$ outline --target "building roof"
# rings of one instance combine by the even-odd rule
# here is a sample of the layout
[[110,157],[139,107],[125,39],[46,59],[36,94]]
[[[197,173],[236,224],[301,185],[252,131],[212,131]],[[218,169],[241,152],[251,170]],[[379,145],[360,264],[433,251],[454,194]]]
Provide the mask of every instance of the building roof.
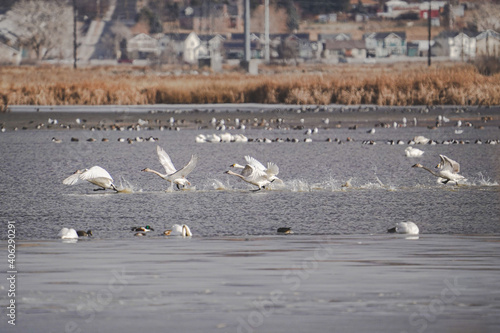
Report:
[[356,49],[366,49],[366,45],[364,41],[360,40],[343,40],[339,41],[331,40],[327,40],[325,43],[325,49],[332,50]]

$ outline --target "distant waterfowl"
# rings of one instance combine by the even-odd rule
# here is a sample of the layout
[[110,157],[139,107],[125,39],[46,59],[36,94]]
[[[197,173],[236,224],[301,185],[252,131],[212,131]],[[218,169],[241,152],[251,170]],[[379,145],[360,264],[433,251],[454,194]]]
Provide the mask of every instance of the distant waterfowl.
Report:
[[173,184],[176,184],[177,188],[185,187],[192,184],[185,177],[192,172],[196,165],[197,161],[197,155],[192,155],[191,159],[182,169],[176,170],[168,154],[159,146],[157,146],[157,152],[160,162],[163,166],[165,168],[166,174],[162,174],[154,170],[146,168],[141,171],[145,172],[149,172],[153,173],[166,180],[170,183],[170,190],[173,190]]
[[63,228],[59,231],[58,236],[62,239],[77,239],[78,237],[78,235],[74,228]]
[[415,148],[414,148],[410,146],[405,149],[405,153],[407,157],[419,157],[423,155],[424,153],[425,152],[419,149]]
[[175,236],[189,237],[193,235],[192,234],[189,227],[187,225],[183,224],[184,225],[174,224],[171,228],[171,229],[164,231],[164,235]]
[[148,225],[144,226],[138,227],[132,227],[131,229],[132,231],[141,232],[145,232],[154,231],[154,229]]
[[80,230],[76,231],[77,235],[80,237],[86,237],[93,236],[92,232],[90,229],[86,231]]
[[277,229],[277,233],[282,234],[293,234],[293,232],[290,227],[281,227]]
[[419,229],[417,225],[413,222],[398,222],[395,227],[388,229],[388,233],[392,233],[407,234],[415,235],[419,234]]
[[427,144],[429,141],[429,139],[423,136],[416,136],[411,140],[415,143],[418,144]]
[[63,184],[68,185],[74,185],[82,182],[83,181],[87,181],[91,183],[100,187],[100,188],[93,190],[95,191],[108,189],[112,189],[118,192],[118,190],[113,183],[113,179],[106,170],[98,166],[94,166],[89,169],[78,170],[72,175],[63,180]]
[[457,185],[459,180],[466,180],[463,176],[458,174],[460,171],[460,165],[455,161],[443,155],[440,155],[441,162],[437,166],[438,170],[434,171],[418,163],[411,167],[417,167],[426,170],[438,178],[441,183],[446,184],[450,181],[455,182]]
[[54,137],[51,139],[52,142],[56,143],[60,143],[63,141],[60,139],[58,139]]

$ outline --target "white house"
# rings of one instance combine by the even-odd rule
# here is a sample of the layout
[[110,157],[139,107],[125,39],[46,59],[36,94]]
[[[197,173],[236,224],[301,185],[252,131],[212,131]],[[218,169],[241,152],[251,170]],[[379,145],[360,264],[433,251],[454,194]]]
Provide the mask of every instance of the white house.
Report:
[[381,32],[379,33],[368,33],[363,36],[366,44],[367,54],[376,57],[387,57],[393,55],[407,55],[407,47],[406,32]]
[[476,56],[487,56],[500,57],[500,33],[493,30],[487,30],[482,32],[476,36]]
[[128,54],[134,58],[145,59],[150,55],[159,55],[160,53],[159,45],[158,40],[144,33],[142,33],[135,36],[128,40],[127,45],[127,50]]
[[453,60],[466,60],[475,58],[476,52],[476,39],[474,35],[470,33],[449,31],[444,31],[434,38],[435,43],[431,49],[431,54],[434,56],[446,56]]

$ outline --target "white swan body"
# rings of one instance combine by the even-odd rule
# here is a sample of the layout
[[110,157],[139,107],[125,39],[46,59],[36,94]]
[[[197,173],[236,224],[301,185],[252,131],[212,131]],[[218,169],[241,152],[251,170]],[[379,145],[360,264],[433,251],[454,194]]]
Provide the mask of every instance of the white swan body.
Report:
[[425,152],[421,150],[413,147],[411,146],[410,146],[405,149],[405,153],[407,157],[419,157],[423,155],[424,153]]
[[74,185],[80,183],[83,181],[87,181],[91,183],[100,187],[99,189],[95,189],[95,191],[99,190],[112,189],[118,192],[118,190],[114,184],[113,185],[113,180],[109,173],[104,169],[98,166],[94,166],[89,169],[78,170],[72,175],[63,180],[63,184],[68,185]]
[[164,233],[165,235],[176,236],[188,237],[192,236],[192,234],[188,226],[184,224],[183,225],[175,224],[174,224],[171,229],[165,231]]
[[450,181],[454,182],[458,185],[458,181],[462,181],[466,180],[464,176],[458,174],[460,171],[460,165],[455,161],[443,155],[440,155],[441,162],[437,166],[438,170],[434,171],[425,167],[418,163],[411,167],[417,167],[426,170],[435,176],[441,178],[440,182],[445,184]]
[[413,235],[418,235],[419,233],[419,229],[417,225],[413,222],[400,222],[396,224],[396,226],[388,230],[389,233],[410,234]]
[[63,228],[59,231],[58,236],[62,239],[78,239],[78,235],[75,229],[71,228]]
[[175,168],[168,154],[159,146],[157,146],[157,152],[160,162],[163,166],[165,168],[166,174],[161,174],[160,172],[147,168],[141,170],[145,172],[150,172],[155,174],[171,183],[170,190],[174,189],[173,188],[173,184],[176,184],[178,189],[180,189],[180,186],[184,187],[191,184],[186,178],[194,169],[196,165],[197,161],[197,156],[193,155],[188,163],[182,168],[178,170]]

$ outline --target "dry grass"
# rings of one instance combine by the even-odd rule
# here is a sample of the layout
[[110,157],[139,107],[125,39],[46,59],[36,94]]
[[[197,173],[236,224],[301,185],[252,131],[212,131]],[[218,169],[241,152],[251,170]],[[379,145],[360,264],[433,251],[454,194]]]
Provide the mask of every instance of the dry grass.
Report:
[[265,74],[250,76],[237,71],[228,74],[196,75],[174,75],[143,68],[125,67],[90,68],[74,70],[63,67],[0,67],[0,109],[6,109],[8,105],[113,105],[222,103],[346,104],[409,105],[500,105],[500,74],[484,77],[474,67],[466,65],[434,65],[430,69],[423,65],[398,64],[381,66],[367,65],[358,65],[311,67],[297,67],[293,70],[277,67],[264,69]]

